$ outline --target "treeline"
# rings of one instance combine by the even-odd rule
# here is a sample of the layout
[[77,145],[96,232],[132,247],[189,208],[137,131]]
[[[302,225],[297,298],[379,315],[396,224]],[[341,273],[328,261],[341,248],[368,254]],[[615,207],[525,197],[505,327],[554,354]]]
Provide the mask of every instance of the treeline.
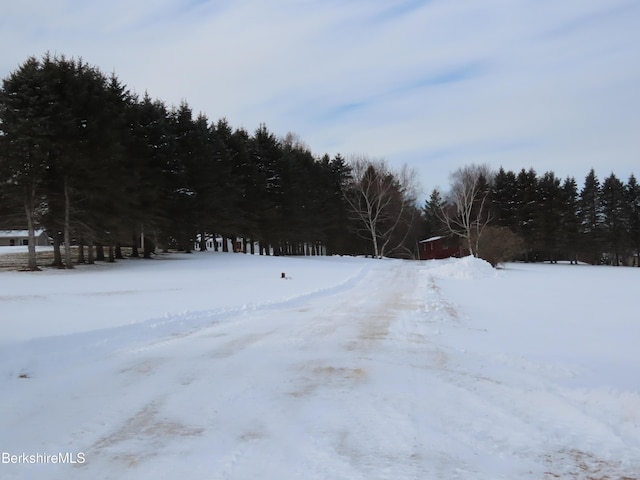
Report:
[[[551,171],[539,175],[532,169],[515,172],[501,169],[496,173],[486,173],[486,169],[480,169],[474,181],[477,188],[471,203],[472,210],[472,225],[479,234],[496,235],[496,229],[506,229],[518,236],[522,246],[521,259],[528,261],[547,261],[568,260],[572,262],[582,261],[594,264],[637,265],[640,252],[640,186],[633,174],[624,182],[612,173],[601,182],[592,168],[580,187],[573,176],[561,179]],[[427,201],[424,210],[428,226],[431,231],[443,232],[442,212],[446,213],[447,200],[436,190]],[[486,239],[485,245],[490,244],[492,240]]]
[[[348,253],[365,250],[357,235],[342,192],[351,185],[351,169],[343,157],[315,156],[293,133],[279,139],[262,124],[251,134],[241,128],[232,128],[224,118],[212,123],[204,114],[195,115],[187,102],[171,108],[145,94],[142,98],[131,93],[114,74],[109,76],[80,60],[45,55],[42,59],[30,58],[4,80],[0,92],[0,217],[5,225],[44,228],[53,239],[57,265],[72,266],[70,244],[80,245],[80,262],[118,255],[121,244],[133,247],[132,255],[149,254],[154,245],[190,251],[197,241],[204,250],[207,238],[217,235],[234,240],[241,238],[248,250],[258,246],[260,253],[291,254]],[[144,238],[145,252],[137,252],[139,238]]]

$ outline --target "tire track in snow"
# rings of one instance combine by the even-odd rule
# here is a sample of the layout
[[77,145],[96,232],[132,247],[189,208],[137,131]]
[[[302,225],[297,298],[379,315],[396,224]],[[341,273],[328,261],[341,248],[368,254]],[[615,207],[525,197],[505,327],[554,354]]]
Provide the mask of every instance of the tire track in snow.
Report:
[[[404,313],[415,312],[420,306],[420,299],[415,296],[416,265],[406,263],[396,265],[377,274],[379,278],[371,279],[366,298],[355,304],[348,302],[343,305],[343,315],[353,323],[354,329],[344,346],[345,357],[344,364],[352,367],[341,367],[341,371],[352,372],[353,365],[358,365],[356,377],[344,394],[353,398],[342,407],[347,409],[341,423],[337,421],[325,435],[326,447],[347,462],[355,478],[385,478],[412,479],[425,478],[425,461],[420,444],[418,429],[409,414],[416,399],[415,393],[397,393],[383,388],[389,368],[394,369],[395,365],[384,360],[385,345],[389,338],[393,326]],[[316,390],[319,396],[332,387],[332,383],[319,374],[315,379]],[[410,388],[411,384],[405,384],[403,388]]]

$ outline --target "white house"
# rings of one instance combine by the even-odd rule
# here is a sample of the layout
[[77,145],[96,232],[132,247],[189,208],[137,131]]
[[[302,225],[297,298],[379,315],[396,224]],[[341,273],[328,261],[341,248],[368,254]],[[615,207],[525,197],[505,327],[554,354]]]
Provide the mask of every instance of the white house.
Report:
[[[28,245],[28,230],[0,230],[0,247],[5,246],[24,246]],[[36,246],[46,246],[50,245],[50,240],[44,230],[36,230],[35,232]]]

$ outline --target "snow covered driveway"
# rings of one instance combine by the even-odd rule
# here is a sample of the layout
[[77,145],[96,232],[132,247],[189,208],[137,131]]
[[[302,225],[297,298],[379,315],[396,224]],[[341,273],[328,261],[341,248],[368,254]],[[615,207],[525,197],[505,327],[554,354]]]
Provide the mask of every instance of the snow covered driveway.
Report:
[[[128,337],[139,330],[126,327],[12,344],[5,349],[1,404],[0,449],[13,454],[81,452],[85,462],[73,464],[0,464],[0,477],[11,479],[255,479],[640,479],[640,393],[636,379],[625,375],[607,384],[607,371],[620,371],[620,358],[612,350],[605,365],[592,356],[593,344],[567,345],[576,327],[565,325],[536,301],[525,306],[517,322],[510,312],[525,283],[543,271],[536,268],[499,272],[474,259],[433,262],[371,261],[342,286],[291,300],[207,316],[206,312],[185,316],[182,329],[168,333],[159,323],[158,334]],[[639,357],[621,337],[638,334],[639,327],[602,318],[613,329],[626,358],[631,376]],[[26,379],[15,376],[20,360],[31,365]],[[539,333],[548,331],[563,336],[560,342]],[[486,305],[499,297],[503,304]],[[567,269],[555,274],[576,275]]]

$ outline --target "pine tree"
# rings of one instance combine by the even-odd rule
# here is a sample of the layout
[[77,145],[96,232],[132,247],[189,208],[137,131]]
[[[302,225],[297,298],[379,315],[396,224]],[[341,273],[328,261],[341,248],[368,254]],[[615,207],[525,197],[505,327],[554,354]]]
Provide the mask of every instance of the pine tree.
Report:
[[[235,186],[237,193],[237,201],[233,208],[238,213],[233,218],[226,231],[221,232],[224,234],[244,237],[250,245],[251,253],[254,254],[254,246],[259,237],[258,214],[254,207],[258,200],[257,191],[257,172],[251,159],[250,152],[250,137],[247,131],[241,128],[235,130],[225,141],[230,155],[231,175],[235,180]],[[227,242],[223,241],[223,251],[227,250]]]
[[525,254],[527,261],[535,261],[537,258],[535,252],[537,244],[538,229],[536,224],[537,196],[537,174],[532,168],[527,171],[523,169],[519,172],[516,178],[517,193],[516,194],[516,232],[524,240],[526,253]]
[[43,102],[44,96],[41,86],[43,81],[42,63],[31,56],[15,71],[3,80],[0,96],[0,139],[2,150],[0,157],[0,172],[4,194],[21,207],[29,234],[28,259],[27,269],[37,270],[35,243],[35,229],[40,226],[41,216],[40,206],[44,200],[44,187],[47,169],[47,146],[50,141],[47,119],[52,115],[50,102]]
[[561,226],[559,232],[559,245],[565,256],[569,259],[571,264],[577,263],[578,259],[579,231],[578,208],[578,197],[577,183],[573,177],[567,177],[562,184],[561,199],[562,197],[561,208]]
[[269,254],[271,245],[276,244],[279,239],[278,231],[282,230],[283,223],[281,185],[282,180],[281,169],[281,159],[282,155],[281,146],[276,136],[269,131],[265,125],[261,124],[250,139],[248,148],[251,168],[251,177],[250,195],[254,200],[250,208],[254,215],[257,238],[260,243],[260,253]]
[[602,234],[602,209],[600,195],[600,183],[593,168],[585,179],[584,185],[580,193],[579,206],[579,217],[581,224],[582,241],[581,244],[583,250],[590,260],[590,263],[597,264],[601,262]]
[[562,214],[562,198],[560,185],[560,181],[553,172],[547,172],[537,181],[538,201],[536,208],[535,225],[537,230],[536,235],[539,247],[544,253],[546,258],[554,263],[558,260],[559,252],[559,232],[561,228]]
[[171,207],[170,203],[172,198],[170,168],[173,157],[173,136],[168,109],[162,101],[151,99],[146,93],[142,100],[134,103],[130,111],[130,142],[127,150],[130,160],[127,175],[131,177],[137,188],[131,201],[131,208],[138,214],[131,216],[130,233],[133,245],[137,245],[139,238],[145,258],[149,258],[155,247],[153,239],[163,239],[162,245],[165,250],[168,246],[167,239],[171,237],[169,214]]
[[425,202],[422,213],[424,221],[424,230],[427,237],[437,236],[446,234],[447,230],[446,226],[442,220],[442,212],[445,203],[439,190],[436,188],[432,190],[429,198]]
[[168,210],[170,242],[178,249],[191,254],[197,233],[197,218],[198,212],[196,206],[197,193],[193,184],[193,160],[195,144],[194,139],[196,126],[192,116],[192,111],[187,103],[183,102],[178,108],[173,110],[170,115],[170,122],[172,137],[172,145],[170,161],[165,171],[166,181],[169,188],[169,195]]
[[191,154],[187,166],[187,180],[193,193],[193,206],[197,231],[199,239],[199,249],[202,251],[206,250],[206,242],[207,234],[213,232],[215,221],[216,186],[215,182],[217,174],[216,170],[214,145],[212,141],[211,132],[206,116],[199,114],[195,121],[191,139]]
[[601,190],[603,237],[606,246],[609,251],[608,258],[609,263],[616,265],[621,264],[622,247],[623,249],[624,232],[628,230],[627,225],[625,205],[625,191],[624,184],[612,173],[603,182]]
[[502,166],[494,177],[492,196],[492,208],[495,225],[507,227],[512,230],[516,230],[518,225],[517,218],[517,200],[518,184],[514,172],[510,171],[505,171]]
[[331,158],[325,154],[321,160],[326,177],[324,185],[327,196],[325,202],[328,221],[327,240],[327,250],[329,254],[340,253],[357,253],[361,242],[360,238],[352,234],[354,229],[350,223],[348,211],[348,206],[343,194],[352,180],[351,175],[351,168],[342,155],[338,154]]
[[635,257],[635,265],[640,267],[640,185],[633,174],[631,174],[625,187],[625,216],[627,220],[626,232],[629,243],[634,252]]
[[[211,181],[212,207],[210,213],[212,224],[212,234],[236,231],[235,226],[241,215],[238,206],[242,193],[240,185],[240,179],[233,175],[233,152],[229,143],[233,132],[225,120],[223,118],[209,128],[209,139],[211,151],[211,167],[214,173],[214,177]],[[213,244],[217,249],[217,243]]]

